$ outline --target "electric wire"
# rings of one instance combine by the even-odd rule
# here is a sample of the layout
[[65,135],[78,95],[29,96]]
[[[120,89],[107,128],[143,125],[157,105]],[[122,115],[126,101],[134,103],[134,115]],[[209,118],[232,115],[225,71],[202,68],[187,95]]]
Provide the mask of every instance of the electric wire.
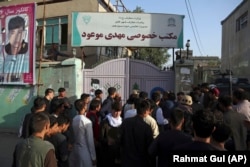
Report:
[[196,34],[194,30],[194,28],[191,17],[190,16],[189,8],[187,2],[187,0],[185,0],[185,2],[188,14],[191,25],[192,30],[194,34],[194,39],[195,37],[196,44],[201,55],[202,55],[202,53],[199,45],[197,39]]
[[[192,8],[189,0],[188,0],[188,4],[190,9],[192,18],[194,23],[196,34],[197,32],[198,40],[199,42],[201,47],[201,51],[203,51],[202,53],[204,53],[204,51],[203,45],[201,40],[200,37],[198,29],[196,25],[197,25],[195,19],[194,15],[193,14]],[[200,54],[202,55],[204,54]]]

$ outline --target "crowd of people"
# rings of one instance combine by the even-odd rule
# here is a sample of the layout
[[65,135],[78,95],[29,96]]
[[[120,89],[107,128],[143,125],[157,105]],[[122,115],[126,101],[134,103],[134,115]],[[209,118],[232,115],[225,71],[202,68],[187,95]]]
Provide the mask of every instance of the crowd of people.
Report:
[[[164,167],[169,165],[169,155],[175,151],[243,151],[250,150],[250,104],[247,92],[240,88],[234,90],[232,97],[228,95],[220,95],[220,91],[215,87],[211,87],[206,83],[194,87],[187,95],[183,92],[161,92],[157,91],[150,94],[145,91],[135,92],[131,93],[125,104],[122,104],[121,98],[115,87],[108,88],[108,95],[106,99],[103,99],[103,91],[99,89],[95,91],[95,98],[84,92],[79,99],[75,100],[72,105],[66,95],[66,91],[63,87],[58,89],[58,96],[54,95],[54,90],[50,88],[46,89],[44,97],[36,97],[31,112],[26,114],[21,127],[19,136],[24,139],[15,146],[13,161],[13,167],[41,166],[48,167],[90,167],[94,166],[101,167]],[[75,115],[73,110],[78,112]]]

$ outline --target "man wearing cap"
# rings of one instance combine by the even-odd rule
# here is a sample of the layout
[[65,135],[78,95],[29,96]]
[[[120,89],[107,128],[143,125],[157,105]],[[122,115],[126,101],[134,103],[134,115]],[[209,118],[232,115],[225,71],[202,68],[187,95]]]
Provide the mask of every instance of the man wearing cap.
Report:
[[192,97],[188,95],[183,95],[181,99],[180,98],[180,102],[177,107],[182,110],[184,111],[184,118],[185,122],[184,120],[183,130],[184,132],[190,135],[193,135],[192,121],[192,117],[193,113],[192,106],[193,100],[192,102]]
[[209,95],[210,101],[208,105],[208,109],[210,109],[210,111],[214,112],[214,110],[216,110],[218,106],[218,99],[220,94],[220,90],[219,92],[218,88],[214,87],[215,88],[211,88],[209,91]]

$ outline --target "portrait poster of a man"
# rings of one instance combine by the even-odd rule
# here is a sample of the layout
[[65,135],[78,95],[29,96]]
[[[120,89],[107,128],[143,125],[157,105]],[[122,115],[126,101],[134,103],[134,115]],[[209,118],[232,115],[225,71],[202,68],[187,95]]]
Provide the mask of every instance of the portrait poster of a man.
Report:
[[34,63],[35,47],[34,43],[35,39],[35,14],[36,4],[31,3],[29,4],[24,4],[9,6],[4,6],[0,7],[0,9],[3,13],[0,26],[1,28],[1,38],[0,63],[0,84],[9,84],[16,85],[35,84],[35,74]]
[[12,17],[9,21],[8,26],[9,43],[5,46],[5,50],[8,55],[12,55],[23,54],[27,53],[28,49],[28,45],[23,38],[26,34],[25,33],[25,21],[23,17],[19,16],[14,16],[16,17]]
[[25,32],[27,32],[25,28],[25,22],[28,22],[27,17],[23,16],[15,16],[9,18],[8,22],[7,31],[6,29],[7,39],[8,43],[5,46],[5,54],[6,52],[4,68],[5,78],[6,82],[16,82],[21,81],[23,80],[22,75],[22,73],[27,73],[29,70],[29,55],[27,54],[28,48],[28,44],[29,43],[25,42],[26,35],[29,35]]

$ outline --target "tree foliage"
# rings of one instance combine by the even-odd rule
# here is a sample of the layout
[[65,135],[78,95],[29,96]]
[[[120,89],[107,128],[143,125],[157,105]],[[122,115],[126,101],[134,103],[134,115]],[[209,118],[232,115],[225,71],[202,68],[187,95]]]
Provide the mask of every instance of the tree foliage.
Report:
[[139,49],[134,51],[134,56],[132,56],[136,59],[143,60],[151,63],[159,67],[160,68],[162,68],[164,64],[168,61],[170,56],[167,52],[167,49],[165,48],[139,48]]
[[[167,63],[170,57],[170,56],[167,51],[169,50],[166,48],[138,48],[134,50],[133,58],[146,61],[151,63],[161,68]],[[138,6],[136,6],[136,9],[131,12],[135,13],[144,13],[144,9]]]
[[135,9],[131,12],[136,13],[144,13],[144,9],[140,8],[142,7],[136,6],[136,9]]

